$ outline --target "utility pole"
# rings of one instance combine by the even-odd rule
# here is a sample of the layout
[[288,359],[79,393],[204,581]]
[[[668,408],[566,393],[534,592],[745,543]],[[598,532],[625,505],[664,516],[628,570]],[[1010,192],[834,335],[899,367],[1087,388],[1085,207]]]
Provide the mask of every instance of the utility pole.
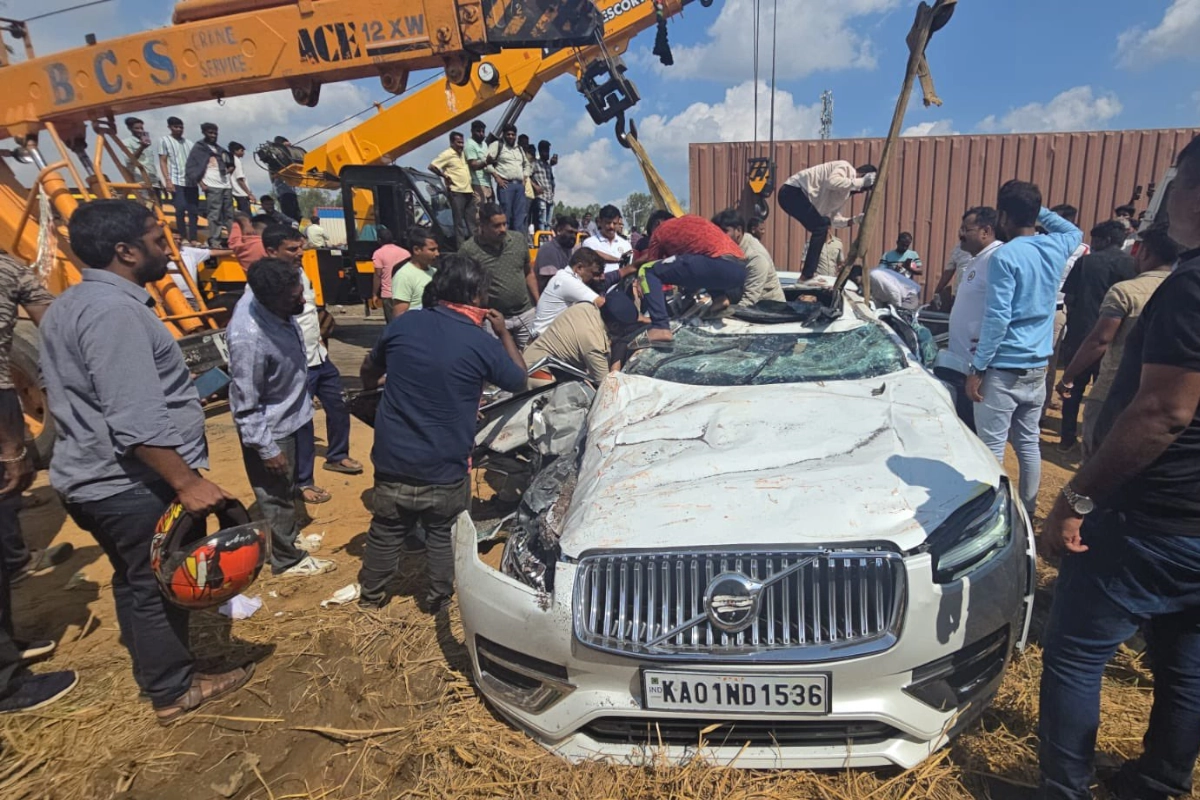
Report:
[[820,131],[820,139],[827,140],[832,138],[833,110],[833,94],[831,90],[824,90],[821,95],[821,100],[822,108],[820,120],[821,124]]

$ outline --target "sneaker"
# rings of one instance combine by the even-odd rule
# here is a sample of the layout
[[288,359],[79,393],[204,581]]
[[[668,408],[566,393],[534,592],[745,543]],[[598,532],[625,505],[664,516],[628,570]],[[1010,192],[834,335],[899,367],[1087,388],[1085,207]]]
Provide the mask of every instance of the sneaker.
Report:
[[78,684],[78,675],[73,671],[60,671],[41,674],[30,674],[16,679],[14,691],[0,700],[0,713],[12,713],[35,710],[52,704],[70,692]]
[[315,576],[336,570],[337,566],[334,561],[316,558],[308,554],[304,559],[278,574],[285,577],[310,577]]
[[1066,453],[1074,449],[1077,443],[1077,439],[1073,437],[1062,439],[1056,446],[1056,448],[1059,452]]
[[60,565],[70,559],[74,551],[74,546],[69,543],[61,543],[45,549],[33,551],[29,562],[26,566],[11,577],[10,584],[14,585],[30,577],[45,573],[54,567]]
[[56,648],[56,643],[51,640],[40,640],[29,642],[19,641],[13,641],[19,649],[21,661],[26,662],[44,658],[53,653]]
[[187,691],[171,705],[155,709],[156,718],[160,724],[166,726],[171,724],[183,716],[196,710],[205,704],[235,691],[247,683],[254,674],[255,664],[253,663],[219,674],[198,673],[194,674],[191,685]]
[[298,549],[309,554],[317,553],[322,547],[324,533],[316,534],[299,535],[293,544]]

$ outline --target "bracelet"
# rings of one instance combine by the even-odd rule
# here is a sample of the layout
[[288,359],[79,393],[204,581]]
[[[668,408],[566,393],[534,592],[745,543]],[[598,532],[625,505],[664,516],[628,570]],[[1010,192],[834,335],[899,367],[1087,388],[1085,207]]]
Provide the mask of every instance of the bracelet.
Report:
[[17,456],[10,458],[0,458],[0,463],[6,464],[17,463],[24,460],[27,455],[27,451],[25,447],[22,447],[21,451]]

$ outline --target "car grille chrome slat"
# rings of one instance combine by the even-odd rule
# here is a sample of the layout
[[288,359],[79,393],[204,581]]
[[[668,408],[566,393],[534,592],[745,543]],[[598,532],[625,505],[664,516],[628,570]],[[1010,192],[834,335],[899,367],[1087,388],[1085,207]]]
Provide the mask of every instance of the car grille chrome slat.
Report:
[[[892,551],[866,550],[810,550],[755,552],[602,553],[582,556],[575,586],[574,615],[576,636],[584,645],[608,652],[671,659],[718,658],[813,661],[862,655],[887,649],[897,639],[905,601],[906,575],[902,558]],[[719,629],[706,612],[706,592],[717,576],[736,572],[760,587],[752,618],[736,633]]]

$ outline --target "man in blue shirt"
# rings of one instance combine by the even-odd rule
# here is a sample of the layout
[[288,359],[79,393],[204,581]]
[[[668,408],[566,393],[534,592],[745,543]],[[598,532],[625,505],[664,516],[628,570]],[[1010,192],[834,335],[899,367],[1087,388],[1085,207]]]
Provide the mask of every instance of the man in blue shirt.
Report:
[[247,272],[248,291],[237,304],[227,332],[231,378],[229,401],[242,446],[244,464],[259,506],[272,531],[271,565],[274,573],[294,577],[308,577],[330,571],[337,565],[330,561],[309,556],[295,545],[299,530],[295,509],[295,468],[297,431],[312,421],[313,408],[307,388],[307,357],[299,326],[293,317],[304,310],[304,294],[298,271],[287,261],[268,257],[253,264]]
[[[363,387],[375,387],[386,373],[387,378],[377,413],[372,460],[376,471],[372,515],[359,580],[362,605],[380,607],[387,602],[386,588],[396,570],[405,542],[420,523],[425,532],[430,585],[426,604],[431,614],[444,608],[453,593],[452,525],[470,505],[469,458],[474,442],[481,391],[485,381],[512,393],[525,389],[527,367],[499,310],[485,308],[489,294],[489,273],[478,261],[460,253],[443,256],[436,274],[426,290],[422,309],[395,317],[360,369]],[[479,327],[486,318],[495,336],[490,336]]]
[[[1040,482],[1041,463],[1039,422],[1046,393],[1045,372],[1053,347],[1053,329],[1059,283],[1067,260],[1082,241],[1082,231],[1043,206],[1040,189],[1032,183],[1013,180],[999,190],[997,236],[1007,243],[994,253],[989,264],[987,292],[981,330],[966,385],[967,396],[975,403],[976,434],[1001,462],[1011,432],[1020,467],[1020,498],[1032,517]],[[1036,235],[1039,223],[1047,235]]]
[[896,248],[885,253],[881,258],[880,266],[891,269],[911,279],[923,274],[923,265],[919,254],[912,249],[913,237],[911,233],[903,232],[898,236]]

